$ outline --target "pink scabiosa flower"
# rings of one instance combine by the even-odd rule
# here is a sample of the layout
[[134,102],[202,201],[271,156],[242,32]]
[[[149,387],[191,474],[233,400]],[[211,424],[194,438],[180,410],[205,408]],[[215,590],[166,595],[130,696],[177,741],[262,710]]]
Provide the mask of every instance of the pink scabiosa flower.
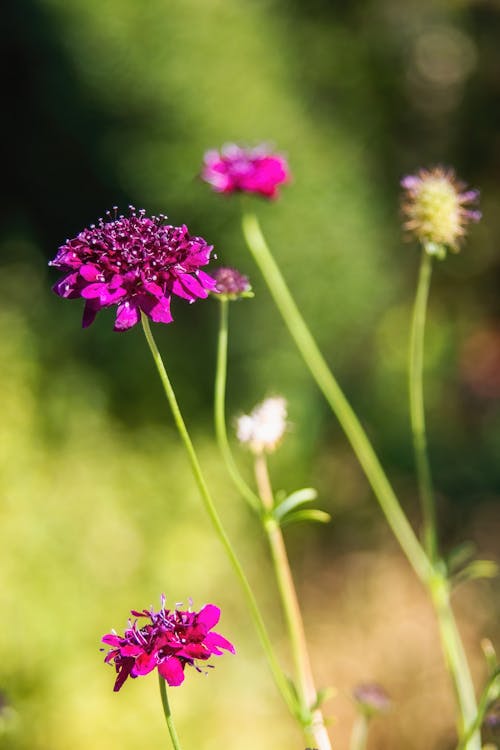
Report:
[[278,187],[289,181],[290,177],[288,165],[284,157],[278,154],[270,153],[266,145],[260,145],[254,148],[244,148],[234,144],[226,144],[220,151],[210,150],[204,155],[204,164],[201,176],[216,192],[229,193],[241,192],[259,195],[269,199],[278,198]]
[[242,274],[236,269],[228,267],[219,267],[213,273],[214,278],[216,283],[214,291],[218,297],[224,298],[228,300],[236,300],[242,298],[254,297],[248,277]]
[[[179,686],[184,680],[184,670],[186,665],[193,666],[198,671],[202,671],[196,661],[206,661],[212,656],[222,655],[223,649],[235,654],[234,646],[220,634],[211,630],[218,623],[220,616],[220,609],[212,604],[207,604],[198,612],[165,609],[165,596],[161,597],[161,608],[158,613],[153,610],[131,611],[135,621],[129,620],[129,625],[122,636],[112,632],[103,636],[102,642],[112,647],[105,658],[105,662],[114,664],[117,674],[113,691],[118,692],[128,677],[134,678],[147,674],[157,668],[160,674],[170,686]],[[144,624],[137,623],[141,619],[145,620]]]
[[416,175],[408,175],[402,179],[401,184],[405,191],[402,209],[406,219],[403,227],[420,242],[429,254],[444,257],[448,249],[458,253],[460,240],[464,237],[468,222],[478,222],[482,215],[476,207],[480,191],[466,189],[466,185],[457,179],[453,169],[439,166],[429,170],[423,169],[419,170]]
[[144,210],[137,211],[130,206],[130,215],[126,217],[107,214],[107,221],[101,220],[61,246],[54,260],[48,264],[62,270],[65,276],[53,286],[54,293],[64,298],[84,298],[85,302],[82,325],[88,327],[102,308],[118,305],[114,331],[124,331],[139,323],[141,310],[154,322],[169,323],[173,320],[170,309],[171,297],[177,296],[192,302],[200,298],[206,298],[215,285],[215,280],[199,268],[208,264],[213,247],[200,237],[191,237],[186,226],[175,227],[167,224],[165,215],[147,217]]

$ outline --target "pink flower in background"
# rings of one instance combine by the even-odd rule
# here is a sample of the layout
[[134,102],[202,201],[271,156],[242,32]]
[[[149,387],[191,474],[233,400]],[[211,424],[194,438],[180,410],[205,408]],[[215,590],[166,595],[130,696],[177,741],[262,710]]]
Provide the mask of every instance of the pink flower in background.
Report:
[[226,144],[220,151],[210,150],[205,154],[203,169],[201,175],[203,180],[210,184],[216,192],[227,193],[241,192],[257,194],[272,199],[278,197],[278,187],[289,181],[290,175],[286,160],[281,155],[269,153],[268,149],[263,144],[254,148],[243,148],[235,144]]
[[229,267],[219,267],[213,273],[216,283],[214,291],[218,296],[232,300],[240,298],[253,296],[251,285],[247,276],[243,275],[236,269]]
[[170,310],[171,296],[177,296],[192,302],[199,298],[206,298],[215,285],[214,279],[199,268],[209,263],[212,248],[200,237],[191,237],[186,226],[175,227],[165,223],[166,216],[147,217],[144,210],[137,211],[131,206],[129,217],[120,216],[112,218],[108,212],[108,221],[101,220],[61,246],[55,258],[49,265],[59,268],[66,274],[52,289],[62,298],[84,298],[85,304],[82,324],[85,328],[92,323],[100,309],[114,305],[118,306],[114,328],[117,332],[127,330],[139,322],[141,310],[154,322],[170,323],[173,319]]
[[122,637],[113,632],[102,637],[102,642],[112,647],[105,658],[105,662],[114,664],[117,674],[114,690],[118,692],[128,677],[134,678],[147,674],[156,668],[170,686],[179,686],[184,680],[184,669],[187,664],[201,672],[195,661],[206,661],[212,656],[222,655],[223,649],[235,654],[234,646],[220,634],[211,630],[218,623],[220,616],[220,609],[212,604],[207,604],[198,612],[164,609],[165,599],[162,595],[160,611],[144,610],[140,612],[132,610],[131,614],[136,618],[143,618],[147,621],[140,627],[137,620],[132,621]]

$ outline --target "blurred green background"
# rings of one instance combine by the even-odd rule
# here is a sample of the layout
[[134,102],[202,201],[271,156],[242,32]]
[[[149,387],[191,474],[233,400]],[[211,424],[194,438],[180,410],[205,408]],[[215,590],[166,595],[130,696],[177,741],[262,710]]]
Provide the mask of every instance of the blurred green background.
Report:
[[[82,304],[59,300],[49,290],[58,275],[46,268],[57,247],[116,204],[162,212],[214,244],[220,261],[250,275],[256,299],[233,305],[228,412],[237,415],[268,394],[281,393],[288,399],[292,430],[271,465],[276,488],[316,487],[334,522],[326,528],[295,527],[287,534],[319,682],[338,690],[326,706],[337,748],[346,748],[353,714],[350,692],[357,682],[377,678],[395,701],[391,716],[375,722],[370,749],[443,750],[454,747],[452,702],[428,602],[387,530],[365,480],[338,427],[298,357],[242,242],[238,201],[215,195],[198,178],[203,151],[226,142],[272,142],[289,160],[294,180],[277,203],[255,202],[266,235],[306,317],[375,444],[411,518],[419,524],[406,399],[407,334],[418,261],[418,248],[401,240],[398,179],[421,166],[448,164],[482,193],[483,219],[460,254],[435,267],[425,354],[428,424],[444,550],[470,538],[485,558],[498,556],[500,473],[500,313],[498,291],[500,272],[500,6],[492,0],[361,0],[349,3],[338,0],[146,0],[21,0],[6,7],[2,27],[4,109],[0,300],[1,497],[0,510],[0,746],[12,750],[99,750],[168,746],[154,677],[128,683],[119,695],[112,694],[113,674],[98,651],[101,634],[124,627],[129,609],[158,604],[161,591],[171,603],[212,601],[223,606],[220,630],[236,644],[239,655],[219,660],[207,679],[195,673],[171,697],[184,747],[300,748],[303,742],[276,695],[236,583],[202,509],[140,330],[114,335],[111,312],[101,313],[91,329],[80,330]],[[211,412],[217,309],[214,301],[191,306],[174,302],[175,325],[156,329],[157,337],[228,530],[237,543],[285,662],[283,626],[259,528],[230,486],[212,441]],[[478,686],[484,675],[479,639],[498,636],[498,582],[482,581],[458,589],[455,602]]]

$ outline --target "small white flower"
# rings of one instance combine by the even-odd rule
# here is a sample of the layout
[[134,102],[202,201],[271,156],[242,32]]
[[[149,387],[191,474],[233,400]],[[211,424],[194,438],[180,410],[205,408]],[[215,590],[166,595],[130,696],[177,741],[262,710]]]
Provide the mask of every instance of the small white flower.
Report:
[[236,428],[238,440],[245,445],[256,455],[266,452],[271,452],[275,450],[287,429],[287,401],[282,397],[277,396],[266,399],[255,407],[249,415],[243,415],[236,420]]

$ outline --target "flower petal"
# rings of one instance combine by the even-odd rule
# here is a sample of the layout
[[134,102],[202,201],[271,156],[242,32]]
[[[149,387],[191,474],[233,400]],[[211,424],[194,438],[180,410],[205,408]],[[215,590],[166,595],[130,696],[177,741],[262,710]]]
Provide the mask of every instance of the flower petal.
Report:
[[220,616],[220,609],[216,606],[212,604],[207,604],[201,609],[196,618],[197,624],[202,624],[209,630],[213,627],[219,622]]
[[182,664],[177,657],[167,657],[158,664],[158,671],[167,682],[169,686],[179,686],[184,680],[184,672]]
[[140,319],[139,309],[130,301],[128,300],[118,305],[114,328],[115,331],[122,331],[127,330],[137,324]]
[[232,643],[231,643],[221,635],[213,631],[209,632],[204,641],[205,646],[211,650],[213,654],[219,655],[223,652],[220,651],[221,648],[227,650],[231,653],[235,654],[236,652],[235,648]]

